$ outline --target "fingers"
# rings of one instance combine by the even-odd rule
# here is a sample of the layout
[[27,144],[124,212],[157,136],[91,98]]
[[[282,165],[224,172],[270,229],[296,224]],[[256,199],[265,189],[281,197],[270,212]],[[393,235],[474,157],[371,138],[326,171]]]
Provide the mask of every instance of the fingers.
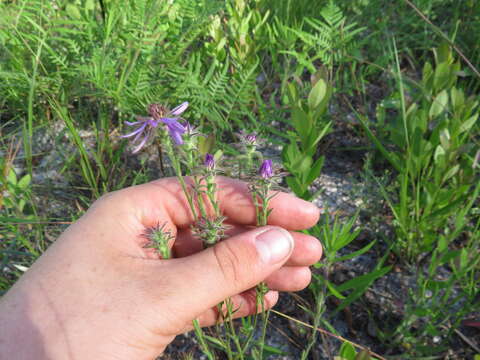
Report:
[[276,271],[286,262],[293,250],[293,239],[289,232],[277,227],[267,226],[242,233],[220,242],[213,247],[187,257],[163,262],[159,266],[159,272],[168,267],[168,271],[179,280],[175,282],[175,292],[170,300],[174,302],[178,308],[189,309],[190,314],[195,318],[208,309],[213,307],[225,299],[252,288]]
[[[242,293],[234,296],[227,300],[230,308],[234,310],[231,318],[235,319],[255,314],[271,308],[277,303],[279,295],[277,291],[270,291],[263,297],[263,308],[257,304],[257,295],[255,289],[250,289]],[[205,327],[214,325],[219,322],[223,322],[229,313],[226,304],[223,304],[221,311],[216,307],[209,309],[201,315],[198,319],[200,326]]]
[[[319,240],[309,235],[297,232],[290,232],[294,240],[294,248],[292,253],[285,265],[290,266],[310,266],[318,262],[322,255],[322,247]],[[192,236],[190,229],[182,229],[179,232],[173,248],[175,257],[185,257],[197,253],[203,249],[203,244],[197,239]],[[234,236],[242,233],[246,231],[252,230],[252,227],[242,226],[233,226],[227,233],[228,236]]]
[[[268,278],[266,280],[267,286],[271,289],[264,297],[263,304],[263,308],[257,304],[257,293],[255,288],[250,289],[240,294],[235,295],[228,299],[228,303],[232,314],[233,319],[244,317],[272,308],[278,302],[278,291],[299,291],[305,288],[309,284],[311,276],[310,270],[305,267],[285,267],[278,270]],[[204,312],[198,319],[200,326],[204,327],[211,326],[223,321],[228,314],[227,306],[224,302],[220,311],[218,307],[214,307]],[[189,327],[186,331],[191,330]]]
[[[146,218],[159,211],[151,211],[151,208],[163,207],[171,221],[179,227],[185,228],[192,224],[193,218],[181,186],[175,178],[166,178],[137,187],[135,196],[141,204],[149,203],[144,214]],[[270,206],[273,210],[268,220],[269,224],[279,226],[291,230],[299,230],[311,227],[319,220],[319,209],[313,204],[286,193],[278,192],[270,202]],[[245,182],[224,177],[217,177],[218,197],[222,213],[229,218],[229,222],[246,225],[254,225],[256,221],[255,208],[252,201],[248,186]]]
[[311,280],[311,272],[309,268],[305,267],[294,266],[294,267],[285,266],[277,270],[268,277],[267,277],[265,281],[268,287],[273,290],[278,291],[287,292],[298,291],[302,290],[308,286]]

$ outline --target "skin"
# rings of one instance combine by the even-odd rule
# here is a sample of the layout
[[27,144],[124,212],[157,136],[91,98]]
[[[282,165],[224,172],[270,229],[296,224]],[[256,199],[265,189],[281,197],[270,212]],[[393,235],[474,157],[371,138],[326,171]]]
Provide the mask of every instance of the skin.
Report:
[[[317,239],[295,231],[311,227],[318,221],[319,210],[312,204],[285,193],[278,193],[271,202],[272,213],[267,227],[255,228],[255,212],[246,183],[226,178],[218,178],[219,200],[222,211],[230,225],[229,238],[203,251],[201,244],[192,237],[189,229],[193,219],[182,191],[176,179],[168,178],[106,194],[100,199],[50,247],[19,280],[0,301],[0,353],[7,359],[153,359],[164,351],[165,347],[179,334],[192,329],[192,321],[197,318],[202,326],[211,326],[217,322],[219,315],[216,305],[230,296],[237,311],[235,315],[239,318],[256,312],[254,286],[265,280],[270,289],[264,300],[267,307],[272,307],[278,299],[278,291],[298,291],[309,285],[311,275],[308,267],[321,258],[321,246]],[[162,260],[154,250],[145,248],[146,239],[141,235],[147,227],[164,223],[175,237],[172,249],[175,259]],[[265,244],[271,244],[275,251],[269,255],[265,250]]]

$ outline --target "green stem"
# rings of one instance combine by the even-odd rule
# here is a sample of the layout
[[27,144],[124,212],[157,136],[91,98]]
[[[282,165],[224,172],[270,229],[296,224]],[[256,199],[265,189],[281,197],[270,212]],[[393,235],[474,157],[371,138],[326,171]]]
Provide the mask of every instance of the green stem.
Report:
[[165,139],[165,145],[166,151],[171,160],[178,180],[186,197],[193,215],[194,219],[198,219],[198,215],[194,205],[192,197],[188,190],[185,180],[182,174],[181,166],[180,162],[173,149],[172,144],[170,139],[167,134],[167,136],[163,136],[163,139]]
[[194,329],[198,340],[199,340],[200,346],[203,352],[208,358],[210,360],[215,360],[215,357],[210,350],[210,349],[204,337],[203,332],[198,322],[199,321],[195,319],[193,322]]

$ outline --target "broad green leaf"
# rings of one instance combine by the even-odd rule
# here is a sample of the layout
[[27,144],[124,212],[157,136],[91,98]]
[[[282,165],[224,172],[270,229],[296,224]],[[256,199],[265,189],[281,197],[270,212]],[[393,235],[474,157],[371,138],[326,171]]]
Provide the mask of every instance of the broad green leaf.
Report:
[[17,185],[17,177],[15,171],[11,168],[7,176],[7,183],[11,184],[12,185]]
[[363,349],[360,353],[359,352],[355,358],[355,360],[368,360],[373,359],[370,355],[368,351],[364,350]]
[[477,113],[475,114],[464,122],[460,127],[459,132],[462,133],[470,130],[476,122],[478,118],[479,113]]
[[95,0],[86,0],[85,3],[85,10],[87,11],[91,11],[95,9]]
[[445,151],[441,145],[438,145],[435,150],[434,156],[434,160],[437,165],[440,164],[441,158],[441,157],[444,158],[445,156]]
[[443,181],[447,181],[448,180],[452,177],[459,171],[461,165],[457,164],[456,165],[449,169],[445,175],[444,176]]
[[445,110],[448,103],[448,94],[446,90],[442,90],[433,100],[430,108],[429,115],[432,119],[433,118],[437,117],[439,115]]
[[450,147],[450,140],[451,138],[449,130],[445,128],[445,129],[442,130],[439,136],[440,142],[445,150],[447,151]]
[[445,88],[448,84],[450,79],[451,71],[451,64],[447,63],[443,62],[445,63],[440,63],[436,68],[434,73],[434,77],[433,81],[434,91],[437,92]]
[[20,189],[25,190],[27,188],[31,181],[31,177],[30,174],[26,174],[28,175],[23,176],[20,180],[17,185]]
[[66,5],[66,11],[68,15],[72,18],[77,19],[81,18],[81,14],[77,6],[71,3]]
[[320,140],[330,132],[333,123],[331,121],[324,125],[320,132],[316,133],[317,132],[312,132],[310,137],[309,138],[308,142],[308,146],[305,150],[308,152],[312,152],[312,156],[315,154],[316,150],[316,146]]
[[348,343],[349,342],[344,342],[341,346],[340,350],[339,351],[339,355],[343,358],[350,360],[355,360],[356,353],[355,349],[352,344]]
[[308,99],[308,105],[311,110],[313,110],[317,108],[324,99],[327,92],[327,86],[326,82],[322,79],[320,79],[312,89],[309,94]]
[[465,97],[463,91],[458,89],[454,87],[451,90],[451,97],[452,105],[455,111],[459,110],[461,108],[465,101]]
[[211,153],[214,147],[215,143],[215,135],[211,134],[207,137],[201,137],[203,136],[198,137],[198,149],[201,155],[204,155],[208,153]]

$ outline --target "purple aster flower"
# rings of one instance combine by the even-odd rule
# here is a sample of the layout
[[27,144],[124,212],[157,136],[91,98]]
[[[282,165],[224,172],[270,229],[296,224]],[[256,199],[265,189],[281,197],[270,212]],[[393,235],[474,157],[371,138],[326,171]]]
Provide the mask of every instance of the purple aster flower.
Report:
[[153,133],[153,131],[158,125],[158,121],[151,117],[136,116],[137,121],[131,122],[126,121],[125,123],[130,126],[139,126],[135,130],[120,137],[125,138],[129,138],[134,136],[132,142],[137,143],[139,139],[143,136],[142,140],[138,144],[133,151],[134,154],[141,150]]
[[132,142],[136,143],[140,140],[133,153],[140,151],[147,142],[154,134],[154,130],[156,129],[160,122],[162,122],[166,125],[170,135],[176,144],[179,145],[183,144],[182,134],[186,131],[184,126],[177,121],[181,118],[179,116],[185,111],[188,106],[188,102],[185,102],[169,111],[163,106],[159,104],[150,104],[148,108],[149,117],[136,116],[137,121],[131,122],[126,121],[125,123],[130,126],[139,126],[133,131],[121,137],[126,138],[134,137]]
[[205,159],[204,163],[205,167],[209,170],[213,170],[215,167],[215,160],[213,155],[208,153],[207,153],[205,157]]
[[248,145],[255,145],[257,140],[257,135],[254,133],[249,134],[245,135],[244,140]]
[[272,160],[268,159],[269,160],[264,160],[261,165],[259,171],[260,176],[265,179],[269,179],[269,178],[273,177],[274,173],[273,171]]

